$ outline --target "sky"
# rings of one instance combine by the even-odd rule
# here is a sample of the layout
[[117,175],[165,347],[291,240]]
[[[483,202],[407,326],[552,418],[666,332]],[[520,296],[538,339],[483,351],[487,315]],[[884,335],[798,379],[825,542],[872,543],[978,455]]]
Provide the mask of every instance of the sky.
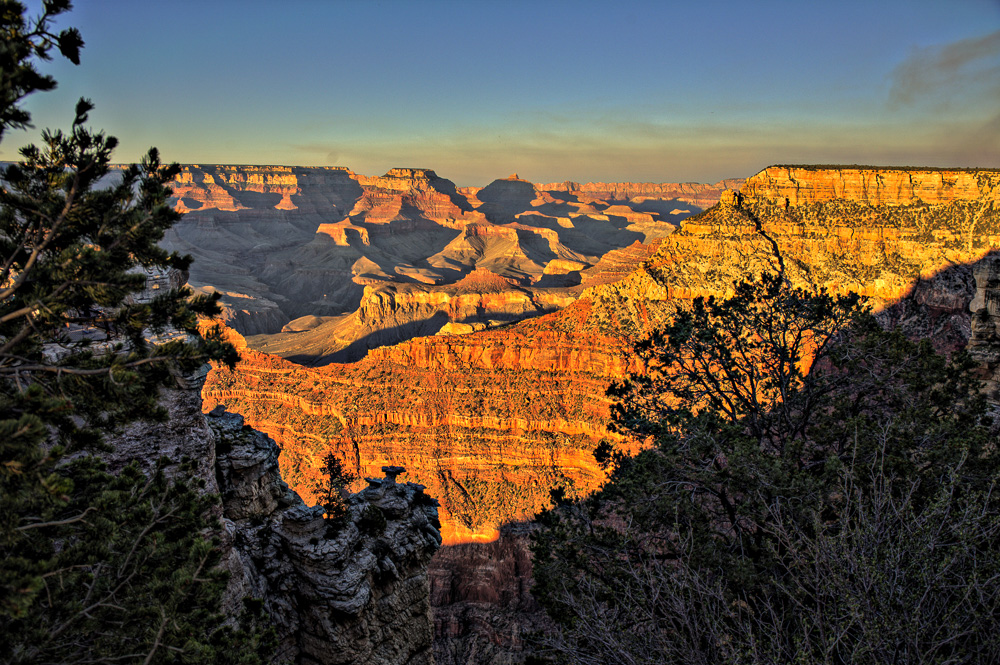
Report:
[[[26,102],[37,129],[6,134],[0,148],[0,160],[16,159],[19,146],[38,140],[40,128],[66,128],[79,96],[95,102],[90,124],[120,139],[115,161],[136,161],[154,144],[167,162],[341,166],[374,176],[394,167],[430,168],[461,186],[482,186],[513,173],[535,182],[709,182],[750,175],[771,164],[859,164],[913,166],[1000,167],[1000,0],[673,1],[297,0],[76,0],[74,9],[55,25],[79,28],[85,42],[79,67],[57,57],[38,66],[60,83],[57,91],[32,95]],[[40,1],[28,0],[32,15]]]

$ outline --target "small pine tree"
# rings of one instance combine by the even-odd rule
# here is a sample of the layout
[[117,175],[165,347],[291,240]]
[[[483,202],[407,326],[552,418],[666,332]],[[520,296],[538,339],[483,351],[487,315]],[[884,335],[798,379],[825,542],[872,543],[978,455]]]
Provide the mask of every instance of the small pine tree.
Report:
[[331,453],[324,457],[324,462],[321,473],[327,478],[318,494],[319,501],[326,511],[326,519],[337,520],[346,515],[347,508],[343,495],[347,485],[356,479],[355,475],[345,469],[341,460]]

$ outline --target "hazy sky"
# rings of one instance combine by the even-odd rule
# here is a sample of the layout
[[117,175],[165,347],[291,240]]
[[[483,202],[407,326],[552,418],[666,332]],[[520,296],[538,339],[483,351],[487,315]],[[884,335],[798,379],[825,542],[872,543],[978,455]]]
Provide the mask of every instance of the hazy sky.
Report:
[[[1000,166],[1000,0],[683,1],[679,2],[586,1],[302,0],[80,0],[59,26],[78,26],[86,43],[79,68],[59,59],[41,66],[59,80],[58,91],[33,95],[28,104],[38,128],[67,126],[77,97],[88,96],[97,105],[91,123],[120,138],[117,161],[133,161],[154,144],[166,160],[188,163],[232,163],[345,166],[374,176],[396,166],[429,167],[460,185],[481,185],[514,172],[533,181],[712,181],[749,175],[772,163],[859,163],[885,165]],[[0,159],[15,159],[17,147],[36,138],[37,132],[9,132],[0,148]]]

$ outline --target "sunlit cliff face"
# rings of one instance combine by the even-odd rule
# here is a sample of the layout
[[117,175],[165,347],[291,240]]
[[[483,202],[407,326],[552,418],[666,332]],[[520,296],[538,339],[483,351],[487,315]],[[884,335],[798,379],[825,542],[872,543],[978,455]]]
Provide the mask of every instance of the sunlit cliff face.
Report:
[[236,370],[214,369],[203,390],[206,410],[221,402],[276,438],[283,447],[281,462],[284,479],[307,497],[319,479],[320,459],[331,450],[359,475],[377,476],[383,464],[406,466],[406,479],[424,484],[440,500],[445,543],[490,540],[504,522],[527,519],[549,503],[550,489],[558,487],[575,497],[599,488],[605,476],[591,454],[602,437],[631,452],[639,446],[609,434],[608,384],[640,369],[630,352],[631,342],[662,322],[683,302],[696,296],[725,294],[734,281],[773,266],[773,240],[784,257],[788,277],[797,285],[864,293],[887,322],[913,327],[943,345],[960,345],[969,335],[968,305],[973,289],[969,264],[1000,243],[996,171],[918,171],[771,167],[748,180],[740,206],[730,195],[718,206],[685,222],[679,231],[645,246],[656,252],[619,252],[607,277],[574,293],[564,309],[514,324],[462,334],[420,337],[370,351],[356,362],[310,368],[246,348]]
[[[305,497],[316,498],[312,489],[319,486],[321,458],[332,450],[360,475],[377,475],[382,465],[394,464],[406,467],[408,480],[427,485],[427,492],[441,500],[442,535],[447,543],[492,540],[502,522],[527,519],[548,504],[551,487],[566,487],[570,494],[586,494],[605,479],[591,452],[606,432],[609,405],[603,393],[611,380],[629,371],[621,338],[596,334],[582,345],[567,332],[550,328],[551,315],[531,321],[530,327],[457,336],[428,337],[373,351],[359,363],[310,369],[244,348],[236,370],[215,369],[202,392],[207,410],[222,402],[277,439],[283,449],[281,459],[283,478]],[[573,306],[578,317],[586,316],[588,308]]]

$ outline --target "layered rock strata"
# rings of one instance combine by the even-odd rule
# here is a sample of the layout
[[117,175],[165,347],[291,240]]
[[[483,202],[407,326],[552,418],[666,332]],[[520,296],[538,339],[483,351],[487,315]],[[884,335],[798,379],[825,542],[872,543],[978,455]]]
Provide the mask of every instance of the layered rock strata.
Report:
[[[187,165],[174,184],[174,206],[187,214],[165,239],[167,247],[196,257],[189,283],[200,291],[221,293],[228,324],[247,336],[252,347],[314,364],[355,361],[373,348],[443,329],[479,329],[535,316],[569,304],[600,275],[607,256],[627,248],[642,247],[670,234],[683,217],[717,200],[726,186],[674,185],[604,186],[584,194],[578,185],[548,191],[514,176],[480,188],[461,188],[429,169],[396,168],[379,177],[360,176],[345,168]],[[485,269],[512,284],[504,298],[490,297],[456,306],[448,290],[461,284],[463,296],[473,295],[466,278]],[[304,332],[302,317],[317,317],[325,329],[293,339],[291,334]],[[645,252],[621,252],[612,262],[619,264]],[[386,316],[382,303],[388,304],[393,316]]]
[[724,191],[739,190],[745,182],[744,178],[724,179],[713,185],[693,183],[578,183],[570,181],[559,183],[541,184],[536,186],[539,190],[553,192],[558,191],[603,200],[629,201],[653,211],[661,207],[656,202],[664,200],[689,204],[705,210],[717,202]]
[[[442,533],[447,543],[492,540],[503,522],[527,518],[548,504],[550,487],[563,485],[570,494],[588,494],[606,477],[591,454],[606,432],[609,403],[603,392],[608,382],[634,368],[625,357],[624,339],[619,336],[593,336],[585,346],[576,341],[570,324],[564,329],[552,328],[549,314],[516,327],[469,334],[419,338],[400,345],[374,350],[357,363],[311,369],[243,347],[236,370],[218,368],[209,376],[203,391],[206,409],[222,403],[274,437],[283,447],[281,466],[287,481],[306,492],[318,483],[322,458],[331,451],[358,475],[366,475],[387,464],[405,465],[411,478],[427,486],[431,494],[442,498]],[[574,305],[582,321],[588,309]]]
[[248,340],[258,351],[279,355],[306,365],[353,362],[362,358],[372,349],[401,342],[414,337],[432,335],[441,332],[457,332],[486,329],[559,309],[573,302],[576,296],[561,289],[521,287],[514,279],[501,277],[485,268],[478,268],[454,284],[444,286],[406,285],[386,282],[380,286],[366,286],[358,308],[350,314],[338,317],[303,317],[290,322],[282,328],[283,335],[254,337]]
[[[955,188],[939,191],[928,204],[895,186],[896,196],[846,189],[848,198],[811,198],[808,204],[773,205],[770,192],[785,192],[794,178],[800,191],[808,173],[820,184],[851,174],[767,169],[748,180],[741,200],[730,193],[719,206],[685,221],[679,231],[658,241],[654,256],[634,248],[634,260],[646,259],[643,267],[628,273],[622,264],[608,266],[614,277],[585,289],[574,306],[516,325],[466,334],[419,338],[369,352],[360,362],[313,371],[249,353],[234,373],[218,372],[206,384],[207,402],[226,404],[275,436],[286,449],[287,476],[298,484],[314,473],[323,454],[331,449],[362,473],[396,458],[441,497],[447,542],[491,536],[503,520],[523,518],[547,503],[548,488],[563,482],[586,492],[603,478],[590,456],[608,424],[607,386],[637,368],[627,354],[630,341],[665,320],[680,302],[699,296],[726,294],[736,279],[777,266],[775,248],[782,255],[787,276],[797,285],[866,295],[885,321],[896,321],[947,346],[963,345],[971,330],[967,308],[973,288],[970,265],[996,242],[998,218],[988,194],[998,173],[932,172],[934,182],[956,182]],[[511,190],[526,189],[525,182],[511,178],[486,199],[501,207]],[[959,228],[971,210],[978,228],[970,244]],[[926,174],[912,172],[907,182],[921,183]],[[982,184],[973,192],[966,183],[969,178]]]
[[1000,202],[999,178],[996,171],[971,169],[922,169],[863,167],[838,167],[770,166],[749,179],[742,191],[747,198],[778,207],[782,206],[786,198],[791,206],[825,203],[839,199],[870,206],[942,205],[974,201],[987,204]]
[[424,493],[422,485],[396,482],[397,469],[387,469],[386,477],[369,479],[367,488],[346,498],[347,516],[336,522],[324,519],[322,507],[308,507],[280,477],[277,445],[264,434],[245,426],[243,418],[220,408],[205,416],[196,389],[166,393],[164,401],[170,417],[164,424],[134,424],[112,442],[116,452],[110,461],[112,470],[136,459],[150,468],[161,455],[190,460],[208,492],[221,494],[220,518],[224,528],[224,567],[231,573],[223,610],[232,617],[239,613],[244,598],[260,598],[280,641],[276,662],[292,662],[304,665],[381,663],[432,665],[428,562],[441,543],[435,500]]

